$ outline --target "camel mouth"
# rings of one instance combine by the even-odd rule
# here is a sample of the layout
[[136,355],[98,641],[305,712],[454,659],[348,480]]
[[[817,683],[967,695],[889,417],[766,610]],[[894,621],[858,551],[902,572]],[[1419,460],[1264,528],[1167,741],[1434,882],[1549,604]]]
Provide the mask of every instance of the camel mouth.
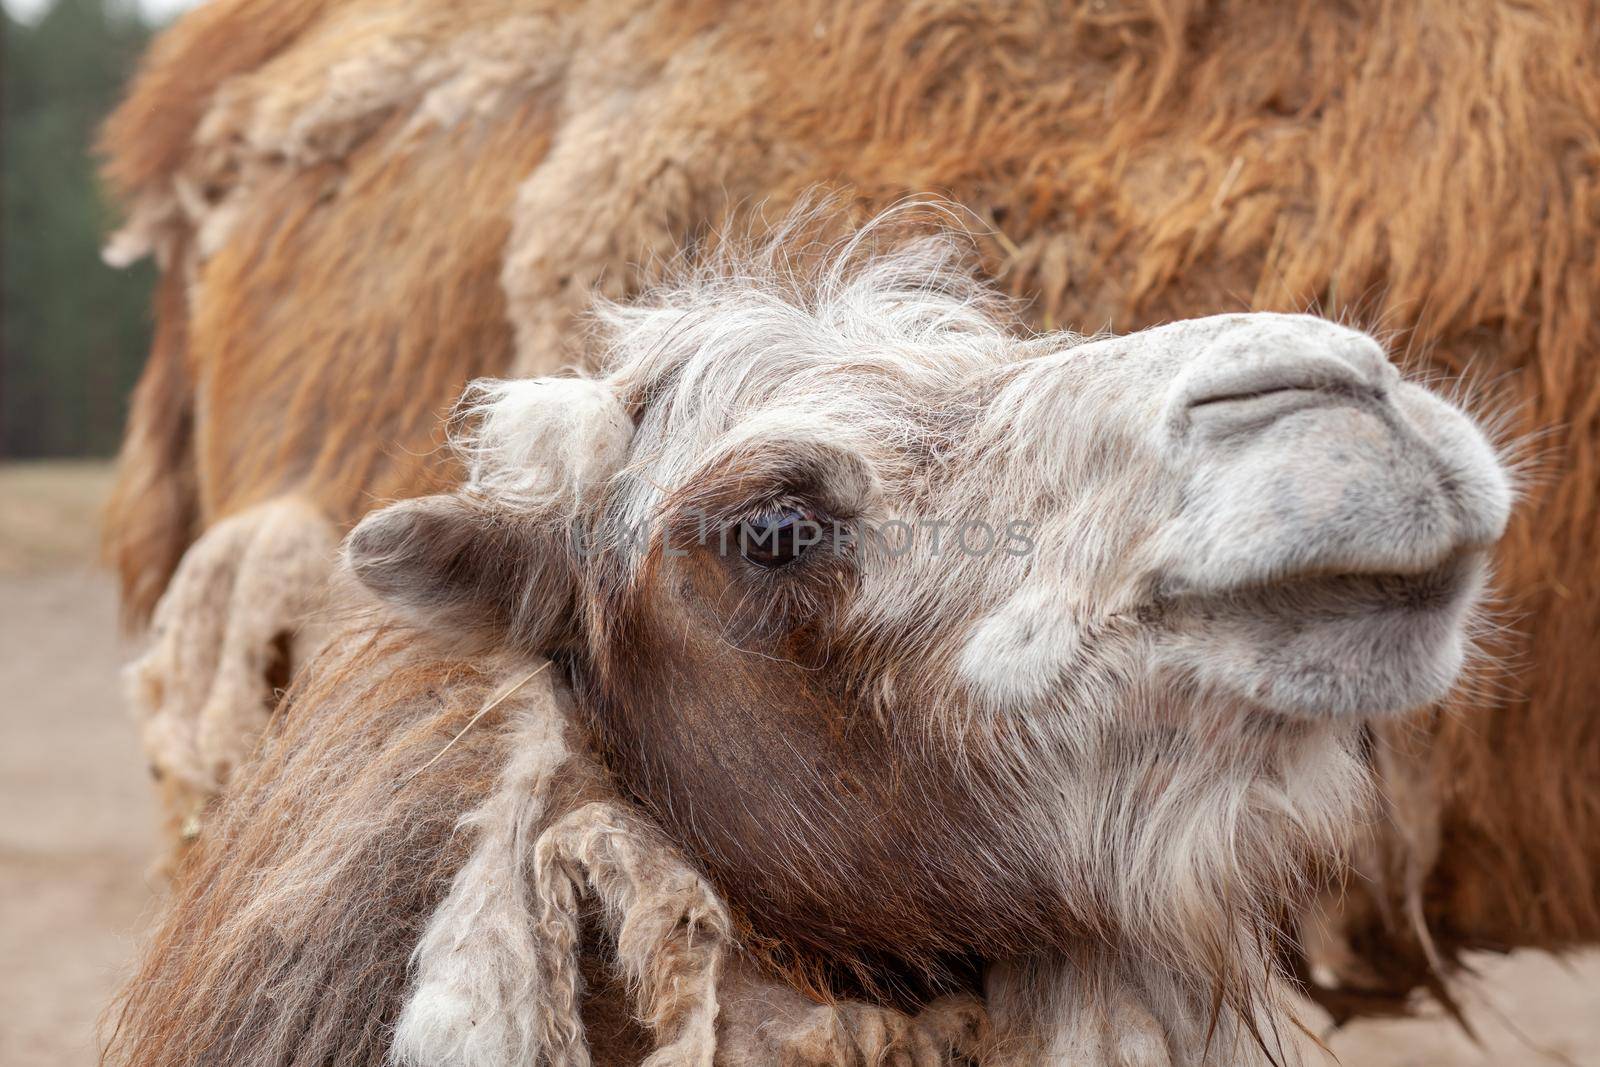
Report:
[[1469,545],[1450,548],[1438,562],[1407,568],[1380,565],[1369,569],[1341,566],[1308,567],[1275,579],[1253,582],[1193,597],[1196,601],[1262,601],[1304,608],[1309,617],[1328,612],[1342,617],[1354,611],[1375,609],[1424,612],[1448,607],[1471,582],[1472,573],[1488,552],[1487,546]]
[[1435,563],[1412,570],[1309,570],[1225,590],[1185,595],[1168,604],[1168,627],[1182,662],[1192,671],[1265,711],[1305,718],[1349,716],[1375,717],[1407,712],[1442,699],[1456,683],[1465,661],[1470,620],[1486,581],[1489,554],[1486,548],[1462,546]]
[[1275,614],[1300,609],[1309,621],[1321,615],[1342,617],[1365,610],[1427,611],[1450,606],[1465,587],[1473,584],[1473,577],[1493,547],[1485,544],[1465,544],[1450,547],[1434,558],[1404,567],[1389,559],[1366,567],[1351,561],[1298,567],[1281,574],[1260,577],[1236,584],[1201,588],[1183,586],[1161,590],[1155,597],[1157,615],[1210,614],[1220,610],[1267,604]]

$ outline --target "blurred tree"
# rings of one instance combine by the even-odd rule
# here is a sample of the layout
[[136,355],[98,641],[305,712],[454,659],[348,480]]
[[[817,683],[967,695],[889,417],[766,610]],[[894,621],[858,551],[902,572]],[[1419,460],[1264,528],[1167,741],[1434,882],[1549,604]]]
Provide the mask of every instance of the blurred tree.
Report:
[[98,250],[113,219],[102,196],[89,150],[99,124],[114,103],[150,32],[132,6],[111,0],[57,0],[32,27],[1,13],[0,72],[0,457],[110,454],[118,444],[129,392],[143,362],[149,342],[149,297],[154,272],[148,264],[117,272],[102,264]]

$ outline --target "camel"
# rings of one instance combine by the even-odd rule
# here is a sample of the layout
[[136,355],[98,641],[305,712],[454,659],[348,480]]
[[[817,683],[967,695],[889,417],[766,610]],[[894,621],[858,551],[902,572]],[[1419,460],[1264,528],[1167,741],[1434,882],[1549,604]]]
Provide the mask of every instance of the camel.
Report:
[[[292,696],[281,715],[304,723],[229,814],[130,994],[128,1062],[346,1060],[388,1012],[401,1063],[585,1062],[579,895],[592,887],[659,1045],[649,1062],[711,1062],[717,1051],[721,968],[791,976],[865,1003],[925,1007],[896,1037],[984,1033],[969,1053],[985,1063],[1270,1063],[1293,1035],[1273,952],[1278,918],[1307,904],[1309,868],[1333,862],[1368,800],[1367,723],[1440,700],[1462,671],[1492,549],[1506,527],[1514,491],[1493,444],[1456,406],[1403,378],[1371,336],[1314,316],[1233,313],[1101,338],[1021,332],[940,234],[873,251],[878,224],[822,256],[797,255],[782,234],[759,255],[723,260],[600,316],[608,355],[597,376],[478,382],[467,394],[456,443],[469,473],[460,488],[372,511],[344,541],[347,576],[443,645],[560,677],[502,714],[500,779],[461,824],[478,832],[464,859],[440,803],[399,864],[382,856],[418,774],[440,775],[457,794],[474,783],[436,717],[395,722],[368,665],[357,686],[313,665],[311,684],[354,704],[360,755],[325,757],[351,713]],[[376,901],[414,942],[409,987],[395,1009],[404,966],[380,990],[368,948],[334,961],[375,917],[348,920],[331,939],[307,938]],[[291,810],[316,774],[334,774],[335,810]],[[308,843],[295,831],[308,816],[330,827]],[[390,867],[380,888],[350,864]],[[411,734],[393,756],[372,734]],[[456,770],[435,770],[423,738]]]
[[1295,918],[1297,969],[1338,1013],[1399,1008],[1418,985],[1443,994],[1462,951],[1525,945],[1557,950],[1600,938],[1600,807],[1594,800],[1600,738],[1587,704],[1600,670],[1586,646],[1600,622],[1593,513],[1600,402],[1582,360],[1596,345],[1595,171],[1594,10],[1582,0],[1400,7],[1157,0],[1067,5],[867,2],[733,5],[702,0],[477,0],[445,9],[417,0],[212,0],[161,36],[105,133],[106,177],[128,211],[108,259],[157,258],[156,339],[132,409],[106,536],[130,624],[152,638],[129,680],[174,841],[199,845],[238,775],[265,790],[253,761],[281,689],[337,637],[322,627],[339,542],[377,503],[452,490],[468,473],[445,443],[444,415],[474,377],[546,377],[568,364],[595,371],[604,356],[582,318],[594,295],[637,296],[681,260],[714,256],[719,233],[765,233],[816,185],[835,190],[858,221],[910,194],[937,189],[973,217],[981,272],[1018,298],[1031,327],[1134,330],[1216,312],[1313,310],[1369,329],[1419,375],[1485,382],[1498,398],[1500,439],[1534,439],[1538,466],[1495,560],[1509,625],[1487,634],[1478,680],[1414,722],[1372,721],[1361,755],[1380,778],[1381,816],[1313,908]]

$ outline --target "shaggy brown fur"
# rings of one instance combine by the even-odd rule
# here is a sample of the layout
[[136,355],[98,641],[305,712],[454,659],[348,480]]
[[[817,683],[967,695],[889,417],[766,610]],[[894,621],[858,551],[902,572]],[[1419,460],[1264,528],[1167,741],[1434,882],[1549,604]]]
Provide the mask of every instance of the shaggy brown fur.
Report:
[[[577,734],[563,725],[564,686],[545,676],[543,691],[530,686],[526,663],[496,656],[464,661],[402,626],[357,627],[322,656],[280,706],[256,760],[243,768],[218,815],[183,860],[171,905],[114,1012],[107,1061],[130,1065],[235,1064],[387,1064],[425,929],[485,831],[467,817],[489,798],[528,722],[554,714],[553,730],[578,746]],[[638,1063],[659,1043],[659,1062],[710,1065],[714,1043],[720,1063],[871,1063],[896,1050],[918,1067],[936,1067],[982,1039],[982,1012],[970,1001],[945,1001],[917,1019],[865,1005],[816,1007],[722,954],[721,916],[694,903],[704,886],[638,817],[614,807],[615,791],[595,762],[578,747],[539,788],[544,804],[525,841],[491,844],[526,863],[535,888],[540,949],[510,977],[526,984],[536,1026],[569,1033],[536,1045],[539,1062],[607,1067]],[[489,964],[481,946],[456,945],[481,967]],[[629,1005],[642,985],[644,1017]],[[520,936],[491,924],[490,937]]]
[[[160,280],[155,299],[156,330],[146,367],[132,398],[129,421],[118,464],[118,475],[105,510],[106,559],[122,576],[121,605],[125,622],[146,622],[185,552],[202,531],[194,458],[194,392],[187,345],[188,312],[182,271],[168,268]],[[184,247],[179,243],[175,253],[181,260]]]
[[[591,292],[635,289],[655,256],[676,254],[734,215],[777,211],[815,182],[853,189],[867,207],[926,190],[944,191],[984,220],[989,268],[1045,324],[1126,329],[1202,312],[1315,306],[1392,329],[1424,364],[1493,381],[1525,432],[1543,432],[1544,476],[1507,540],[1501,570],[1514,628],[1499,644],[1510,674],[1467,705],[1439,715],[1421,740],[1379,738],[1404,750],[1411,804],[1375,845],[1374,883],[1358,882],[1332,929],[1398,993],[1430,973],[1423,923],[1446,962],[1466,947],[1563,946],[1600,937],[1600,727],[1588,707],[1600,681],[1596,510],[1600,471],[1600,381],[1583,363],[1600,342],[1600,86],[1591,59],[1600,47],[1600,7],[1582,0],[1346,5],[1148,0],[1060,6],[1028,2],[717,4],[704,0],[612,0],[583,6],[478,0],[441,24],[394,0],[272,3],[220,0],[182,21],[155,51],[108,132],[109,174],[168,263],[159,342],[136,405],[108,547],[122,572],[130,614],[142,616],[197,531],[263,496],[297,488],[347,524],[377,498],[423,492],[455,476],[432,452],[435,413],[476,373],[543,371],[583,353],[571,320]],[[543,18],[551,63],[528,75],[526,93],[482,92],[485,107],[447,126],[414,128],[420,98],[361,85],[370,35],[340,33],[339,13],[379,12],[415,29],[421,54],[447,54],[464,27],[493,31],[529,11]],[[310,155],[276,130],[325,127],[281,114],[206,122],[228,85],[288,108],[311,70],[373,105]]]
[[[259,757],[236,782],[232,802],[185,859],[176,880],[174,905],[127,992],[109,1055],[120,1062],[158,1064],[245,1062],[254,1051],[296,1041],[307,1062],[381,1063],[387,1052],[410,953],[469,841],[455,832],[456,821],[490,790],[508,729],[507,715],[490,715],[447,750],[448,743],[500,681],[474,666],[396,652],[393,637],[318,675],[314,685],[287,698]],[[387,676],[356,673],[363,658],[387,665]],[[350,1028],[350,1001],[362,1003],[363,1030]]]

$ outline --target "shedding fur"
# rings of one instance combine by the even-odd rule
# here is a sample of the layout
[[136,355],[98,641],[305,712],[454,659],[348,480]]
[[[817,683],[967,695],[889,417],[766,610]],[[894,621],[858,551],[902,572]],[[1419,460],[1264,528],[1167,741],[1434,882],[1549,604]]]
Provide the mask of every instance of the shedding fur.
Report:
[[[533,1063],[546,1047],[544,1036],[551,1006],[540,993],[541,959],[546,949],[536,938],[530,889],[533,829],[545,819],[553,777],[573,755],[562,736],[570,728],[558,707],[551,682],[545,680],[541,691],[523,696],[515,713],[509,760],[493,795],[461,823],[461,830],[477,835],[472,853],[454,879],[449,893],[430,918],[412,956],[412,987],[396,1027],[392,1056],[396,1063],[418,1067],[491,1067],[511,1063]],[[488,710],[510,691],[484,705]]]
[[[161,249],[172,249],[173,234],[193,232],[192,255],[182,266],[193,273],[226,242],[233,224],[276,176],[343,159],[358,145],[375,137],[399,150],[408,142],[500,110],[547,87],[562,65],[553,19],[537,12],[522,13],[506,3],[483,2],[447,13],[427,3],[390,4],[379,7],[305,4],[285,21],[322,7],[296,48],[270,54],[262,65],[220,82],[205,103],[182,164],[163,189],[142,194],[131,208],[129,222],[110,239],[105,258],[116,267]],[[342,57],[329,66],[324,58],[332,53]]]
[[[915,1047],[918,1067],[933,1067],[982,1028],[977,1004],[942,1005],[914,1023],[893,1010],[863,1005],[817,1006],[735,957],[726,1011],[718,1000],[725,959],[734,952],[726,915],[701,878],[622,802],[584,746],[565,687],[547,670],[530,680],[526,661],[514,658],[452,659],[421,634],[386,623],[369,610],[307,670],[268,729],[259,759],[242,768],[177,872],[172,898],[114,1012],[106,1060],[118,1064],[387,1064],[639,1063],[652,1046],[633,1019],[633,999],[656,1044],[651,1063],[711,1063],[732,1067],[760,1063],[871,1064],[892,1048]],[[612,945],[624,973],[590,965]]]
[[[347,1064],[565,1062],[549,1031],[558,1018],[543,977],[598,951],[587,938],[564,946],[536,938],[543,906],[537,886],[559,884],[569,907],[588,874],[563,852],[561,873],[542,876],[534,858],[541,830],[614,794],[573,731],[569,699],[550,675],[526,686],[527,663],[518,659],[452,660],[419,634],[367,620],[335,641],[292,691],[264,739],[261,756],[241,771],[176,872],[173,897],[113,1015],[106,1061],[121,1064],[276,1064],[308,1061]],[[720,944],[702,928],[679,950],[673,917],[650,912],[630,927],[634,904],[653,900],[645,887],[627,887],[605,857],[618,854],[654,873],[676,870],[651,834],[619,841],[614,825],[594,855],[619,927],[659,999],[658,1023],[675,1026],[676,964],[691,964],[681,978],[703,982],[702,960]],[[574,1062],[590,1062],[580,1011],[607,1025],[591,1037],[600,1064],[621,1066],[633,1042],[621,987],[600,971],[568,1003]]]
[[402,633],[347,633],[307,670],[269,726],[257,758],[239,768],[227,794],[176,870],[172,898],[113,1016],[107,1061],[130,1064],[278,1064],[300,1061],[378,1065],[387,1061],[392,1030],[400,1015],[409,962],[434,909],[446,897],[452,876],[466,861],[473,835],[458,832],[457,823],[493,793],[518,707],[505,704],[414,778],[497,689],[527,671],[522,663],[470,665],[438,656]]
[[302,499],[286,498],[269,502],[216,524],[188,551],[156,609],[149,648],[126,669],[126,685],[140,728],[145,754],[163,792],[178,838],[193,838],[203,810],[252,751],[294,669],[311,659],[330,634],[319,616],[337,556],[337,534],[324,517]]
[[914,1067],[940,1067],[977,1061],[990,1036],[989,1018],[980,999],[972,996],[949,996],[934,1001],[912,1016],[884,1006],[855,1001],[817,1002],[785,984],[765,979],[745,958],[731,956],[717,988],[721,1006],[716,1064],[722,1067],[751,1064],[794,1064],[809,1067],[872,1067],[884,1063],[899,1063]]
[[[729,935],[729,921],[722,904],[704,878],[656,840],[655,832],[633,812],[613,804],[593,803],[573,812],[544,832],[537,844],[538,884],[544,903],[538,929],[546,945],[568,947],[567,966],[551,977],[562,984],[570,1001],[576,1001],[577,896],[583,885],[591,886],[604,905],[614,929],[619,963],[640,998],[642,1017],[658,1037],[659,1046],[645,1062],[650,1067],[681,1065],[711,1066],[715,1050],[716,988]],[[561,1025],[559,1012],[546,1025]],[[573,1054],[573,1063],[586,1063],[586,1057]]]
[[615,804],[592,801],[564,814],[559,807],[560,775],[587,755],[568,746],[565,735],[576,728],[546,681],[545,692],[523,698],[501,782],[485,804],[462,821],[462,829],[478,834],[471,854],[431,919],[412,957],[412,985],[396,1029],[393,1057],[397,1064],[461,1067],[537,1062],[585,1067],[592,1061],[581,1011],[582,898],[591,890],[600,898],[622,970],[641,1001],[639,1012],[660,1043],[646,1063],[710,1065],[716,1046],[717,982],[728,943],[728,919],[712,890],[638,816]]

